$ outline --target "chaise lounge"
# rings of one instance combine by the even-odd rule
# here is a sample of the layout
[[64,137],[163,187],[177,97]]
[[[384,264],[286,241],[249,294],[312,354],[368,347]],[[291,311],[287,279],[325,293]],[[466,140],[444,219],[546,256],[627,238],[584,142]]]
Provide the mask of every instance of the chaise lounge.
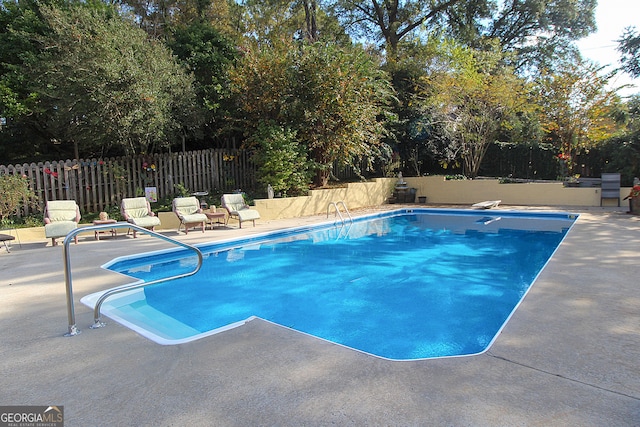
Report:
[[[160,219],[152,212],[148,200],[144,197],[138,197],[134,198],[126,198],[121,201],[121,213],[126,222],[154,231],[156,226],[160,225]],[[134,228],[133,233],[133,237],[136,238],[138,234]]]
[[229,218],[234,217],[239,221],[239,228],[242,228],[242,223],[246,221],[252,221],[255,228],[255,220],[260,219],[260,215],[258,211],[249,207],[245,202],[242,194],[224,194],[221,199],[221,206],[226,209],[229,215]]
[[180,221],[179,231],[181,226],[185,226],[185,234],[188,234],[188,228],[191,227],[201,226],[203,232],[205,231],[207,216],[202,211],[200,207],[200,203],[196,197],[192,196],[193,197],[184,197],[174,198],[172,204],[172,211],[176,214]]
[[[56,246],[56,239],[64,237],[70,232],[76,229],[77,225],[81,218],[79,208],[74,200],[58,200],[56,201],[47,201],[44,212],[45,234],[45,238],[51,238],[52,242],[52,246]],[[74,241],[77,245],[78,239],[76,234]]]

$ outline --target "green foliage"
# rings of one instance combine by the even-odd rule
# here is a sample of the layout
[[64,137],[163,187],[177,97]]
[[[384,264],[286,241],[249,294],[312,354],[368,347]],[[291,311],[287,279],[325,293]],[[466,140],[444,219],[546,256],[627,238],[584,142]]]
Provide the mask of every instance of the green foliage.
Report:
[[[193,105],[192,78],[186,75],[166,47],[149,39],[145,33],[117,15],[114,10],[104,5],[73,3],[60,7],[26,4],[8,25],[20,25],[27,17],[40,16],[39,25],[22,25],[20,31],[5,31],[3,35],[19,45],[27,46],[29,50],[12,60],[11,67],[15,77],[9,80],[10,73],[3,73],[5,84],[13,93],[15,102],[23,106],[23,110],[13,108],[12,126],[22,129],[23,137],[29,136],[34,143],[44,146],[53,143],[67,157],[102,155],[111,148],[117,153],[130,153],[152,152],[160,149],[182,132],[183,125],[187,127]],[[2,62],[10,52],[2,52]]]
[[518,52],[517,63],[524,68],[555,61],[562,55],[576,51],[571,42],[587,35],[595,30],[594,12],[598,0],[561,0],[557,1],[541,0],[506,0],[502,1],[484,0],[428,0],[390,1],[381,2],[369,0],[332,0],[343,23],[356,37],[376,43],[382,40],[388,63],[403,59],[400,47],[403,42],[425,39],[428,35],[441,34],[454,38],[462,44],[470,47],[484,49],[485,40],[498,40],[504,52]]
[[617,41],[618,45],[617,50],[620,52],[621,56],[620,62],[622,63],[622,67],[624,71],[635,77],[640,77],[640,35],[634,27],[627,28],[621,38]]
[[242,4],[242,32],[252,48],[270,46],[277,44],[284,40],[295,40],[309,39],[309,34],[314,32],[309,26],[312,20],[315,24],[315,37],[313,41],[320,40],[345,45],[351,44],[349,38],[330,7],[318,8],[317,6],[323,2],[314,1],[268,0],[244,0]]
[[[288,156],[297,151],[283,142],[295,139],[313,164],[316,186],[326,185],[335,162],[357,167],[366,161],[367,168],[411,170],[418,175],[448,166],[447,173],[458,172],[455,165],[465,163],[465,174],[477,171],[489,142],[541,143],[544,129],[546,140],[560,146],[557,132],[550,131],[549,118],[519,103],[525,90],[516,75],[538,75],[543,68],[549,77],[569,67],[557,58],[578,61],[572,41],[594,30],[595,0],[411,0],[407,1],[333,0],[329,1],[247,0],[240,2],[197,0],[124,0],[119,2],[4,0],[0,9],[0,117],[7,119],[0,129],[0,158],[26,161],[148,153],[176,147],[202,148],[248,141],[257,148],[264,137],[257,124],[271,122],[282,132],[276,135]],[[621,135],[611,121],[618,107],[599,108],[602,114],[583,103],[576,117],[584,113],[596,124],[575,147],[583,148]],[[638,37],[636,29],[628,29],[619,42],[623,63],[631,74],[637,75]],[[531,100],[546,107],[562,104],[564,95],[557,91],[557,100]],[[366,47],[352,47],[346,31],[351,31]],[[441,42],[444,35],[455,37],[455,42]],[[391,146],[396,156],[393,163],[385,168],[391,157]]]
[[621,125],[616,117],[620,101],[614,92],[607,87],[612,74],[601,74],[602,68],[588,62],[567,64],[560,72],[543,72],[536,82],[536,102],[540,106],[539,113],[545,136],[546,142],[553,144],[566,162],[566,174],[571,175],[575,172],[576,158],[583,150],[587,150],[615,136],[621,131]]
[[465,3],[461,0],[447,0],[438,2],[431,0],[385,1],[383,6],[378,1],[363,0],[335,0],[334,3],[344,25],[355,30],[355,35],[377,42],[382,40],[387,54],[387,60],[390,64],[398,59],[398,47],[402,39],[420,38],[420,31],[433,29],[428,24],[433,23],[456,3]]
[[464,175],[460,174],[456,174],[454,175],[445,175],[445,180],[465,180],[469,179]]
[[574,41],[587,36],[596,30],[595,11],[598,0],[561,0],[557,1],[539,0],[507,0],[499,2],[486,2],[490,8],[486,17],[476,13],[472,20],[480,30],[475,35],[473,39],[461,40],[479,48],[484,38],[498,39],[504,51],[518,54],[511,58],[516,65],[516,69],[527,72],[536,69],[553,67],[561,59],[578,57],[577,48],[573,45]]
[[299,50],[293,51],[292,66],[288,71],[288,80],[294,83],[294,96],[289,108],[289,113],[292,123],[300,123],[298,134],[302,141],[305,141],[313,159],[320,167],[316,185],[326,185],[333,162],[338,161],[344,164],[357,165],[360,158],[372,161],[388,154],[388,149],[382,142],[382,138],[387,132],[381,119],[391,101],[392,91],[387,75],[380,70],[379,66],[363,50],[355,48],[351,49],[340,48],[334,45],[316,43],[312,45],[305,45]]
[[632,186],[634,178],[640,178],[640,94],[630,98],[626,104],[626,110],[624,120],[624,131],[617,135],[592,148],[586,153],[578,157],[578,162],[585,165],[596,176],[601,172],[621,172],[622,186]]
[[298,138],[310,153],[318,171],[316,179],[316,185],[326,185],[334,161],[346,164],[357,164],[359,159],[367,159],[372,163],[374,159],[388,154],[387,147],[381,142],[386,131],[383,120],[386,112],[386,107],[392,98],[392,90],[386,75],[367,53],[358,48],[342,48],[335,45],[319,43],[309,44],[302,43],[297,45],[286,44],[269,49],[247,52],[242,65],[235,75],[236,91],[240,109],[244,112],[245,126],[253,130],[258,122],[271,121],[287,129],[295,130]]
[[306,195],[311,181],[310,165],[308,161],[305,147],[300,145],[296,137],[296,132],[292,130],[283,128],[277,125],[261,123],[249,140],[250,145],[255,148],[254,160],[258,168],[258,180],[265,188],[270,184],[275,192],[290,196]]
[[174,190],[176,191],[175,195],[178,197],[185,197],[190,196],[192,192],[188,189],[185,187],[183,183],[176,183],[178,184],[174,184]]
[[199,99],[205,109],[214,112],[221,108],[221,103],[229,94],[228,70],[233,64],[237,56],[237,52],[234,45],[220,32],[207,22],[197,21],[188,25],[177,26],[171,32],[168,44],[178,58],[184,63],[186,67],[195,76],[196,90]]
[[31,189],[27,178],[20,175],[0,175],[0,220],[4,227],[10,216],[16,215],[21,207],[25,205],[31,205],[34,203],[35,195]]
[[442,164],[449,164],[458,159],[462,160],[465,174],[472,177],[477,175],[484,156],[490,144],[497,140],[502,131],[517,117],[532,110],[527,95],[527,87],[524,80],[515,76],[512,69],[505,65],[504,57],[497,45],[491,50],[482,51],[472,50],[450,41],[443,41],[438,57],[442,64],[427,79],[424,85],[427,89],[428,101],[425,105],[434,121],[439,124],[442,135],[442,146],[437,154]]

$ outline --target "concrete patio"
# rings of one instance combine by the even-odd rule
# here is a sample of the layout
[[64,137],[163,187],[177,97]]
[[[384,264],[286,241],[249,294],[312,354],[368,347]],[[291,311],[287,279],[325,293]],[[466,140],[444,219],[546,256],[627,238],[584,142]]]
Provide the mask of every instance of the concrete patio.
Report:
[[[64,405],[65,426],[261,426],[376,425],[407,426],[640,426],[640,218],[616,208],[566,209],[582,215],[492,347],[486,353],[477,356],[404,362],[386,361],[258,320],[200,341],[174,346],[161,346],[108,319],[108,327],[90,331],[94,313],[78,301],[86,294],[130,282],[120,275],[102,270],[99,266],[117,256],[168,247],[166,243],[148,237],[85,238],[71,248],[76,316],[81,335],[63,338],[68,326],[61,246],[45,246],[47,242],[13,242],[11,254],[0,248],[0,405]],[[186,235],[170,231],[165,234],[192,243],[232,237],[327,220],[323,215],[293,220],[267,221],[238,230],[235,225]]]

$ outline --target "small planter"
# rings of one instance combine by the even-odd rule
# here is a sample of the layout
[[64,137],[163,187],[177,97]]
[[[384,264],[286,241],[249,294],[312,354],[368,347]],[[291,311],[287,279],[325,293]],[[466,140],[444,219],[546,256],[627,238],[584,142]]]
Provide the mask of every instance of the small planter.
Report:
[[426,204],[427,197],[425,196],[419,196],[418,199],[418,203],[422,204]]

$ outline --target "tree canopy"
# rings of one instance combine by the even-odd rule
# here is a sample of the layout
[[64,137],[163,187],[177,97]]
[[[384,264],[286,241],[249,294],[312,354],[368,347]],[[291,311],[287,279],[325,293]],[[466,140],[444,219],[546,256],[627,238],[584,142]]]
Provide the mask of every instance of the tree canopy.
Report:
[[493,51],[475,51],[461,46],[451,41],[443,41],[438,58],[442,62],[438,71],[431,75],[426,85],[428,90],[426,106],[429,110],[432,119],[442,131],[446,149],[443,154],[439,153],[442,162],[450,162],[461,158],[466,176],[475,177],[490,144],[498,140],[502,129],[517,120],[516,116],[531,111],[527,86],[523,80],[515,76],[511,68],[502,64],[505,58],[496,45]]
[[600,75],[601,67],[590,63],[569,64],[561,71],[553,73],[543,72],[535,84],[538,93],[537,102],[540,107],[540,121],[546,132],[546,139],[558,148],[559,157],[566,166],[569,174],[574,173],[576,155],[620,133],[621,129],[616,114],[619,107],[619,97],[607,86],[612,75]]
[[33,139],[47,145],[39,148],[44,152],[57,151],[59,155],[77,158],[80,147],[85,155],[106,155],[113,146],[129,154],[151,152],[164,148],[180,131],[188,118],[185,113],[194,107],[193,80],[175,60],[167,47],[146,37],[144,32],[119,16],[109,7],[102,5],[69,4],[64,7],[34,5],[34,9],[23,9],[24,16],[39,16],[37,28],[45,29],[37,32],[31,31],[31,27],[13,28],[4,34],[30,47],[11,68],[16,76],[8,85],[23,109],[9,109],[10,126],[22,129],[20,137]]
[[635,28],[631,27],[626,29],[622,37],[618,41],[618,45],[617,49],[621,54],[622,69],[634,77],[640,77],[640,35]]
[[[253,151],[265,180],[290,193],[300,191],[300,184],[314,171],[316,185],[326,185],[335,163],[353,166],[363,177],[367,168],[383,165],[377,173],[391,173],[394,168],[416,174],[441,172],[443,164],[472,176],[481,172],[488,147],[527,144],[531,147],[554,147],[558,154],[573,159],[593,146],[624,134],[625,100],[605,94],[610,75],[582,61],[574,41],[593,32],[596,0],[266,0],[163,0],[106,2],[99,0],[3,0],[0,4],[0,155],[17,161],[143,153],[159,151],[244,146]],[[635,29],[628,29],[618,43],[624,71],[637,76],[638,36]]]
[[341,12],[341,20],[359,37],[383,42],[389,62],[398,59],[398,45],[404,39],[418,39],[439,32],[452,37],[462,43],[475,48],[484,48],[487,39],[497,39],[505,51],[515,51],[519,66],[543,64],[548,67],[554,60],[568,52],[577,53],[571,42],[586,36],[595,30],[594,10],[598,0],[562,0],[558,1],[540,0],[508,0],[497,2],[489,0],[415,0],[411,1],[345,0],[335,0],[335,5]]
[[265,49],[247,52],[242,67],[235,75],[239,106],[244,113],[245,128],[253,129],[256,124],[267,120],[296,131],[297,137],[307,148],[317,170],[316,185],[326,185],[334,162],[356,165],[356,160],[378,158],[387,151],[381,140],[385,131],[383,120],[385,104],[391,102],[392,90],[382,70],[363,50],[358,48],[344,49],[331,44],[318,42],[312,44],[284,45],[276,49]]

